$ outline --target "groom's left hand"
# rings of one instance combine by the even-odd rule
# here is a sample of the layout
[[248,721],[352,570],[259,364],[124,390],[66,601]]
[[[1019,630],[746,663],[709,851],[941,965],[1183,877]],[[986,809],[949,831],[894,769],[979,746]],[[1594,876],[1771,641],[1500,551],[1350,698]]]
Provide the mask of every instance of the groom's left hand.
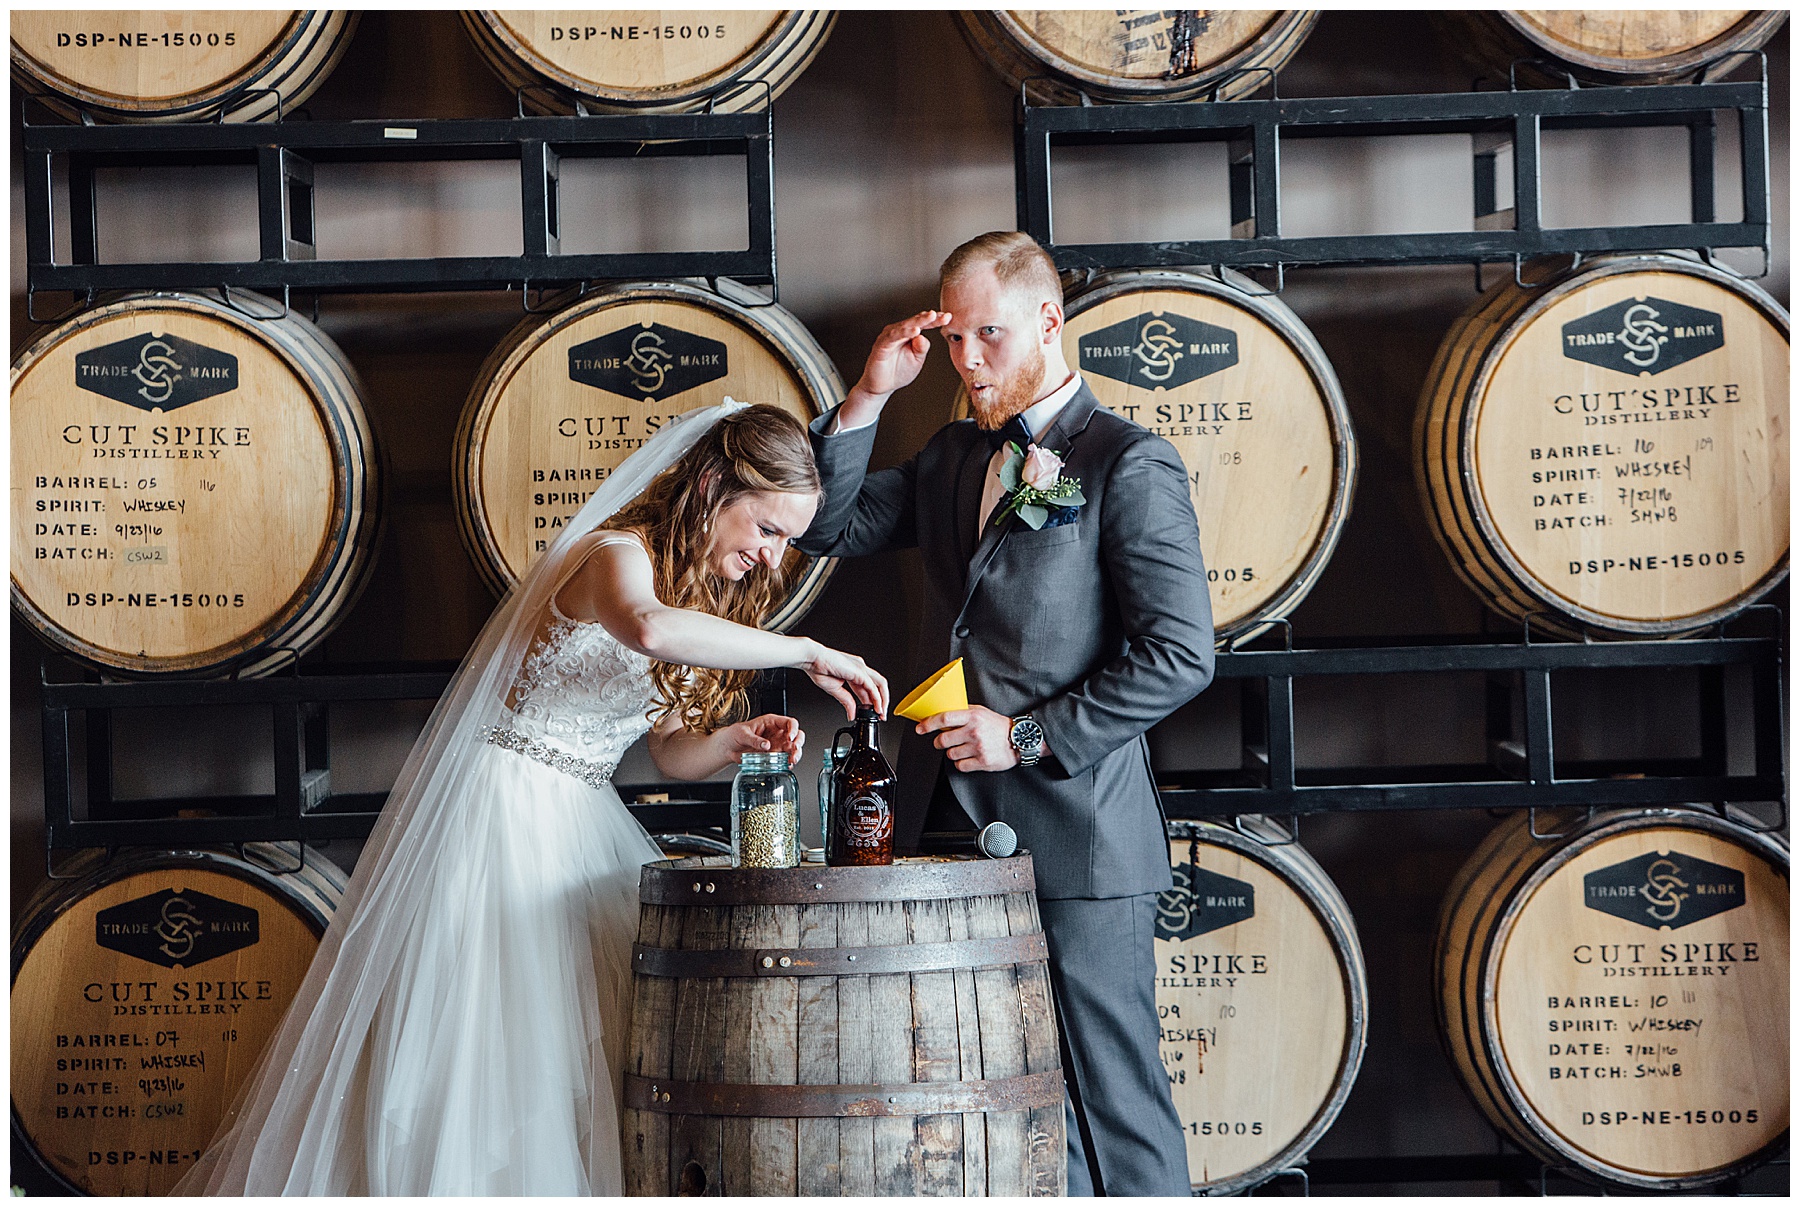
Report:
[[1010,740],[1012,718],[976,704],[965,710],[953,710],[931,716],[916,726],[916,732],[922,735],[938,733],[933,745],[944,751],[959,771],[965,772],[1009,770],[1018,764],[1018,756]]

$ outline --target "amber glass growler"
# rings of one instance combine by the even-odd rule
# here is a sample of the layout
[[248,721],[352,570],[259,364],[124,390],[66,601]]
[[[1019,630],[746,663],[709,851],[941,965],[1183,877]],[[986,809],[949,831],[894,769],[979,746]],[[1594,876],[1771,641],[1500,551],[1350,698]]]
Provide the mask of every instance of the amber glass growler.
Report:
[[[831,866],[889,865],[893,860],[893,835],[896,776],[881,751],[878,738],[878,715],[872,708],[859,708],[853,725],[839,730],[832,745],[836,762],[829,831],[826,840],[826,863]],[[847,734],[853,739],[847,751],[841,744]]]

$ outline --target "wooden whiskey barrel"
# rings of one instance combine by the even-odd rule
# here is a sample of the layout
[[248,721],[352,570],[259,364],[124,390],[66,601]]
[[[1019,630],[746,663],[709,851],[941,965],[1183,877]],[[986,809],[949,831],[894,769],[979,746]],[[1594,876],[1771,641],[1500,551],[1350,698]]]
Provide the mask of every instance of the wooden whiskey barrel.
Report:
[[1276,836],[1261,818],[1245,817],[1245,831],[1209,823],[1172,821],[1168,832],[1176,887],[1159,897],[1156,931],[1157,1000],[1162,1022],[1161,1054],[1186,1136],[1189,1173],[1198,1194],[1242,1193],[1295,1163],[1332,1125],[1352,1088],[1366,1043],[1367,979],[1354,922],[1338,890],[1313,859],[1296,844],[1269,845]]
[[1448,42],[1479,66],[1504,79],[1518,60],[1517,77],[1521,82],[1566,87],[1569,77],[1605,84],[1654,84],[1704,81],[1719,78],[1744,65],[1747,55],[1765,45],[1787,17],[1783,10],[1631,10],[1516,10],[1440,12],[1431,15]]
[[[460,532],[481,575],[497,593],[506,591],[606,476],[670,417],[730,398],[785,407],[805,424],[843,398],[844,386],[829,358],[792,314],[780,305],[742,301],[683,282],[639,282],[604,288],[551,315],[530,317],[511,332],[479,370],[456,433],[452,481]],[[783,571],[793,588],[766,623],[782,631],[798,620],[820,594],[835,562],[790,551]]]
[[1210,584],[1215,631],[1221,643],[1261,630],[1293,610],[1317,581],[1347,521],[1357,465],[1356,444],[1339,381],[1313,336],[1286,305],[1245,276],[1222,269],[1217,275],[1172,271],[1130,271],[1102,274],[1069,296],[1063,351],[1102,404],[1172,441],[1187,467]]
[[1774,837],[1710,813],[1680,809],[1607,812],[1587,821],[1574,809],[1537,814],[1538,840],[1524,811],[1503,823],[1483,842],[1453,882],[1439,918],[1435,955],[1438,1017],[1447,1051],[1473,1099],[1495,1125],[1546,1162],[1630,1187],[1657,1190],[1695,1189],[1732,1177],[1785,1148],[1788,1119],[1788,861],[1785,846]]
[[1428,373],[1415,423],[1415,463],[1426,514],[1460,575],[1494,610],[1554,632],[1667,636],[1699,628],[1742,610],[1786,575],[1788,536],[1788,319],[1785,311],[1755,284],[1691,258],[1661,254],[1610,259],[1576,272],[1550,276],[1534,264],[1525,275],[1543,287],[1501,286],[1483,297],[1451,327]]
[[973,50],[1016,90],[1023,82],[1034,104],[1078,104],[1085,98],[1114,102],[1166,102],[1199,99],[1234,99],[1267,85],[1309,34],[1319,14],[1310,10],[997,10],[957,12],[957,22]]
[[576,102],[589,110],[655,112],[737,112],[762,108],[783,91],[815,58],[835,23],[836,12],[812,10],[658,10],[630,11],[548,10],[464,11],[464,25],[482,57],[510,88],[528,88],[526,103],[542,112],[570,110]]
[[12,596],[15,610],[47,643],[104,669],[137,674],[265,674],[321,640],[365,584],[379,533],[381,473],[355,374],[320,330],[265,298],[235,293],[232,305],[201,295],[141,295],[94,308],[45,334],[15,360],[12,372]]
[[634,951],[634,1008],[624,1082],[623,1150],[627,1195],[1062,1195],[1065,1181],[1064,1088],[1031,860],[1024,855],[1004,860],[905,858],[888,867],[732,869],[720,858],[653,862],[642,870],[640,940]]
[[302,863],[293,844],[251,844],[240,854],[211,850],[137,851],[108,861],[91,852],[67,866],[74,879],[53,881],[28,905],[15,926],[12,950],[11,1049],[13,1130],[39,1164],[71,1194],[164,1195],[205,1147],[302,981],[344,888],[343,873],[313,853]]
[[13,80],[57,113],[78,121],[84,114],[111,123],[222,120],[234,122],[271,120],[295,108],[318,88],[341,59],[359,17],[354,10],[20,10],[11,21]]

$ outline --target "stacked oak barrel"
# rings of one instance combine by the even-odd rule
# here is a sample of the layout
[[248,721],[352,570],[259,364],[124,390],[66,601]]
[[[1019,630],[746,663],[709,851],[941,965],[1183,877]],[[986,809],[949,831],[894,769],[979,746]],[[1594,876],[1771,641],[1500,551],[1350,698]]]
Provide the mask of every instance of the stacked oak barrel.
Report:
[[93,851],[76,858],[23,908],[12,932],[11,1075],[14,1132],[66,1191],[102,1196],[166,1194],[204,1148],[297,991],[343,892],[345,879],[335,867],[288,844],[251,844],[240,851],[139,851],[108,859]]
[[[478,372],[456,433],[452,480],[459,528],[476,567],[496,593],[506,591],[612,470],[671,417],[730,398],[782,406],[805,424],[843,398],[844,386],[829,358],[791,312],[750,291],[721,282],[723,292],[678,282],[631,282],[599,289],[549,315],[527,318],[505,338]],[[822,590],[834,562],[790,550],[782,570],[791,590],[766,623],[783,631],[800,618]]]
[[1551,272],[1494,289],[1466,312],[1443,341],[1427,378],[1414,432],[1421,497],[1435,533],[1463,580],[1493,609],[1536,627],[1566,634],[1673,635],[1710,625],[1741,611],[1786,576],[1788,536],[1788,345],[1786,312],[1755,284],[1689,255],[1615,257],[1571,271]]

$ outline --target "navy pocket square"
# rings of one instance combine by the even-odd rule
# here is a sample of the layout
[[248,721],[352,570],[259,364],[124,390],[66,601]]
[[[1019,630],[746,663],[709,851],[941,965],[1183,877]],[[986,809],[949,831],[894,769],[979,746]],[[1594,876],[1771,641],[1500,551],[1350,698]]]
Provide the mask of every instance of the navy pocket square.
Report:
[[1079,509],[1071,505],[1050,510],[1043,528],[1054,528],[1073,523],[1079,518]]

